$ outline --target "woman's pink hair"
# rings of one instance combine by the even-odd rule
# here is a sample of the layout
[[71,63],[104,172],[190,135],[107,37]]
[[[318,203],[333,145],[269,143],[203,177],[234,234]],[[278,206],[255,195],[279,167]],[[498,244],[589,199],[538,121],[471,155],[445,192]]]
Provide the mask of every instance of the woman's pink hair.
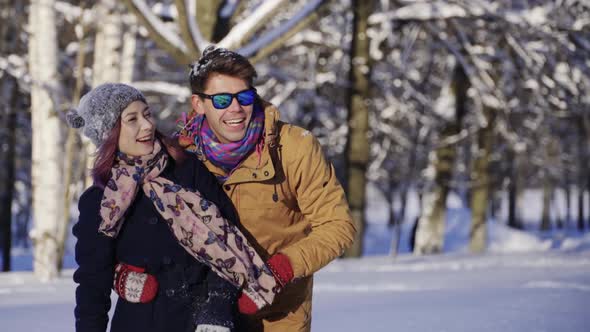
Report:
[[[113,166],[117,152],[119,135],[120,135],[121,125],[121,121],[119,119],[109,135],[98,148],[96,152],[96,158],[91,173],[95,184],[102,188],[104,188],[111,176],[111,170]],[[170,156],[180,165],[186,158],[186,153],[182,147],[178,143],[175,139],[166,136],[156,130],[155,135],[156,139],[159,139]]]

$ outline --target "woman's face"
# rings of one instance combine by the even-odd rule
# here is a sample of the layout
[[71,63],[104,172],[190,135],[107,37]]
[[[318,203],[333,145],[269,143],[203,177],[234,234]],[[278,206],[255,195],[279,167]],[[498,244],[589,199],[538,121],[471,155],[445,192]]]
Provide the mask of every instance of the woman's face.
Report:
[[148,105],[141,101],[134,101],[125,108],[121,115],[121,128],[118,143],[118,148],[120,152],[130,156],[142,156],[152,153],[154,148],[155,128],[154,120]]

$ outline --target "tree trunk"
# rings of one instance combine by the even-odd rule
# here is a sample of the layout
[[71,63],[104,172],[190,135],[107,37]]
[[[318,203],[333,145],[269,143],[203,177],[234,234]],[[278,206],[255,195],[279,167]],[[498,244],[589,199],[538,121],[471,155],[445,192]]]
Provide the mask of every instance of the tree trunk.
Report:
[[543,179],[543,198],[542,217],[540,229],[543,231],[551,229],[551,215],[550,217],[551,209],[552,196],[554,189],[554,180],[550,167],[559,163],[560,152],[559,147],[559,143],[556,139],[550,138],[548,133],[548,143],[544,145],[545,155],[545,165],[549,165],[545,167]]
[[218,42],[229,33],[229,20],[232,16],[225,17],[221,17],[219,12],[225,4],[225,1],[219,0],[210,0],[208,1],[198,1],[197,4],[198,21],[197,18],[191,18],[196,20],[202,35],[206,40],[210,40],[214,42]]
[[474,184],[471,191],[471,206],[472,216],[470,234],[470,251],[474,253],[480,253],[485,250],[487,243],[487,230],[486,226],[488,206],[490,199],[490,187],[489,162],[491,157],[493,140],[493,131],[494,115],[493,110],[485,109],[485,115],[488,121],[487,127],[479,129],[477,141],[478,148],[475,160],[473,164],[471,180]]
[[57,232],[59,225],[63,222],[61,213],[63,208],[63,155],[61,122],[56,113],[59,95],[57,36],[54,6],[56,1],[50,0],[32,0],[30,5],[29,22],[30,35],[29,40],[29,63],[32,82],[31,91],[32,137],[32,169],[34,224],[30,234],[34,246],[33,259],[33,266],[34,274],[41,280],[45,281],[53,279],[58,275],[58,244]]
[[[137,33],[137,29],[133,24],[136,20],[135,16],[126,19],[132,20],[125,25],[123,14],[123,5],[119,3],[105,0],[96,5],[100,23],[98,27],[95,38],[92,86],[95,87],[101,84],[109,82],[116,82],[131,83],[133,79],[135,64],[135,57]],[[85,165],[86,174],[84,187],[89,187],[92,183],[92,179],[89,171],[93,168],[95,147],[86,137],[82,137],[84,148],[86,152],[85,161]]]
[[584,229],[584,187],[578,184],[578,230],[583,231]]
[[577,124],[578,124],[579,139],[578,140],[578,158],[579,162],[578,167],[578,222],[578,229],[582,232],[584,229],[584,190],[586,186],[587,181],[590,181],[587,178],[587,159],[588,161],[587,150],[588,134],[585,127],[583,119],[580,119]]
[[349,77],[350,87],[348,93],[348,121],[349,133],[346,145],[347,168],[346,179],[346,191],[354,223],[357,230],[353,244],[345,253],[345,257],[359,257],[362,253],[362,241],[364,234],[365,223],[364,216],[366,181],[366,172],[369,156],[369,146],[367,134],[368,130],[368,109],[365,101],[370,99],[370,88],[369,77],[370,73],[369,40],[367,36],[368,17],[373,9],[373,1],[352,0],[353,14],[353,26],[350,59],[350,70]]
[[508,220],[507,225],[512,228],[518,229],[522,228],[516,214],[517,207],[518,191],[517,171],[518,169],[517,161],[515,157],[515,153],[512,151],[508,151],[507,155],[509,160],[509,172],[508,193]]
[[[454,144],[447,144],[436,148],[431,153],[429,159],[430,159],[428,168],[433,171],[428,173],[431,178],[431,184],[433,188],[424,194],[423,212],[418,222],[415,239],[414,254],[433,254],[442,252],[444,243],[444,226],[446,215],[446,202],[449,189],[449,182],[452,177],[452,171],[456,156],[456,148]],[[448,123],[441,133],[441,142],[447,138],[459,134],[466,111],[467,92],[469,85],[465,72],[461,66],[457,65],[453,73],[451,84],[452,98],[454,98],[455,108],[455,117],[454,122]]]
[[546,231],[551,229],[550,213],[550,209],[552,189],[551,181],[548,175],[545,175],[543,181],[543,187],[542,214],[540,230],[542,231]]
[[12,204],[14,193],[15,171],[15,165],[14,160],[15,156],[16,134],[16,115],[15,104],[18,92],[16,79],[8,76],[0,80],[1,90],[0,96],[4,102],[0,115],[0,123],[4,132],[0,135],[5,143],[0,146],[0,165],[1,169],[0,178],[0,232],[3,236],[0,240],[2,244],[2,271],[11,271],[12,226]]
[[566,204],[565,209],[566,209],[564,226],[567,228],[570,226],[572,217],[571,214],[571,192],[570,177],[570,173],[568,169],[566,168],[565,180],[565,184],[564,188]]
[[[590,210],[590,170],[588,166],[588,161],[589,159],[588,152],[589,154],[588,145],[590,142],[590,116],[585,112],[582,116],[582,123],[584,135],[584,146],[586,148],[582,151],[585,153],[584,158],[584,164],[580,171],[584,173],[586,181],[586,188],[588,191],[588,207]],[[590,230],[590,215],[588,218],[588,227]],[[580,229],[583,230],[584,228],[583,221],[582,217],[582,224]]]
[[[73,167],[76,163],[76,149],[77,135],[76,130],[72,128],[68,128],[68,130],[65,147],[64,184],[65,191],[64,198],[63,224],[59,231],[59,241],[61,245],[59,247],[59,263],[58,267],[60,271],[63,267],[63,260],[65,252],[65,245],[67,238],[71,218],[70,209],[75,192],[76,182],[80,180],[77,169]],[[86,44],[86,37],[83,35],[79,42],[79,51],[77,55],[76,68],[77,76],[72,101],[72,105],[78,105],[84,84],[84,80],[83,71],[84,71],[86,55],[84,51]],[[81,164],[87,158],[80,158],[77,162]]]
[[401,230],[402,220],[398,214],[396,217],[395,208],[395,202],[396,184],[394,180],[390,178],[389,183],[389,187],[387,193],[389,217],[389,225],[392,231],[392,237],[390,245],[390,256],[396,256],[398,252],[400,239],[401,235]]

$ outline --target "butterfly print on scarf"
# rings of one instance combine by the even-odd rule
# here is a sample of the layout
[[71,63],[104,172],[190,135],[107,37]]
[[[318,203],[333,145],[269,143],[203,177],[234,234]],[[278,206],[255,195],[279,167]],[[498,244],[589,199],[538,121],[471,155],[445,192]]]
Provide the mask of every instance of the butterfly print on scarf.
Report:
[[118,180],[123,175],[127,176],[128,177],[130,176],[128,172],[127,168],[115,168],[115,179]]
[[145,168],[143,167],[141,167],[135,166],[135,171],[137,171],[133,174],[133,178],[136,182],[140,183],[143,177],[145,172]]
[[207,200],[203,198],[203,199],[200,200],[200,206],[203,211],[207,211],[207,210],[211,205],[211,203]]
[[193,246],[192,238],[193,236],[193,232],[185,230],[185,229],[181,227],[182,234],[182,238],[180,240],[181,244],[189,248],[192,248]]
[[211,261],[212,259],[212,257],[206,252],[205,248],[200,248],[200,250],[196,253],[198,257],[202,258],[205,261]]
[[216,243],[223,251],[227,251],[227,247],[226,245],[227,239],[227,235],[219,235],[209,230],[208,235],[208,239],[205,241],[205,245],[210,245],[214,243]]
[[118,191],[118,187],[114,179],[113,180],[112,178],[108,180],[106,186],[113,191]]
[[150,200],[156,203],[157,206],[160,211],[164,212],[165,210],[164,206],[161,199],[160,198],[155,192],[154,190],[150,189]]
[[171,218],[166,219],[165,222],[169,225],[167,226],[172,227],[173,223],[173,219]]
[[204,244],[206,245],[210,245],[218,241],[219,240],[217,236],[214,232],[210,231],[208,233],[208,238],[205,242]]
[[173,212],[176,217],[180,216],[181,212],[179,211],[184,210],[184,202],[180,196],[178,195],[176,195],[175,200],[176,198],[176,203],[177,204],[173,205],[168,204],[167,207]]
[[236,257],[232,257],[224,260],[219,258],[218,257],[215,262],[218,267],[223,268],[228,270],[232,268],[235,265],[236,261]]
[[109,214],[109,219],[112,220],[120,211],[120,207],[116,205],[116,201],[114,199],[110,199],[110,200],[104,202],[100,205],[111,210]]
[[225,225],[220,226],[222,227],[220,228],[226,233],[230,233],[237,234],[237,228],[233,225],[227,222],[223,224]]
[[164,184],[164,193],[169,193],[171,192],[176,193],[182,189],[183,188],[179,185],[175,184]]
[[202,215],[196,214],[196,215],[205,225],[209,224],[212,219],[212,216],[208,215]]
[[242,251],[243,249],[243,238],[239,235],[236,234],[235,237],[235,242],[238,249],[238,250]]

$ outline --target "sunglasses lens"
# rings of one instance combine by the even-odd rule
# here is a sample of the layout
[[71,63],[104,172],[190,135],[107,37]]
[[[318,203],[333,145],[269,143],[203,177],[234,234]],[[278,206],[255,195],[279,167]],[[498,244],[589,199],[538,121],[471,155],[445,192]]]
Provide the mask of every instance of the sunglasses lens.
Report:
[[213,105],[215,108],[222,109],[227,108],[231,103],[232,99],[232,95],[228,94],[216,94],[218,95],[213,95],[212,98]]
[[244,106],[248,106],[252,104],[254,102],[256,94],[253,90],[247,90],[237,94],[237,99],[240,105]]

